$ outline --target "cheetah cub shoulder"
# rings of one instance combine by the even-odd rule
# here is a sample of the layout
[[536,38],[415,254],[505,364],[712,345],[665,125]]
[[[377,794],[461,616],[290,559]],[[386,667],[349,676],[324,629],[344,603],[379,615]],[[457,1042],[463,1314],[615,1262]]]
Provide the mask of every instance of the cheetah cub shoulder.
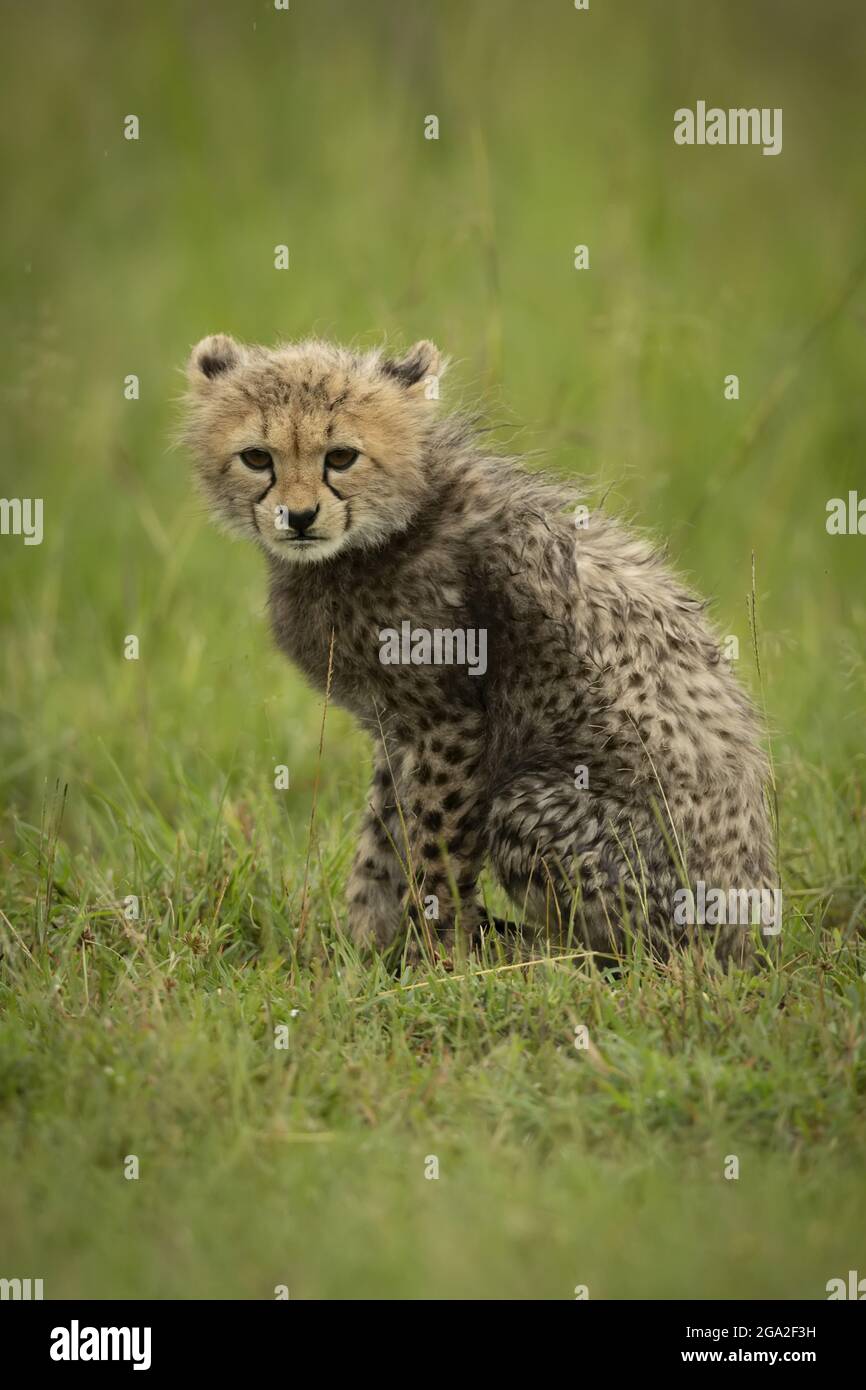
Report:
[[374,740],[374,774],[348,886],[348,927],[357,943],[385,947],[420,913],[448,948],[457,932],[475,936],[483,922],[476,881],[486,861],[523,916],[553,935],[607,955],[624,951],[629,933],[640,933],[660,956],[694,932],[694,903],[712,893],[747,910],[736,917],[720,911],[704,930],[721,958],[748,959],[756,935],[754,901],[774,898],[775,870],[765,792],[767,770],[752,706],[725,663],[702,609],[647,544],[598,510],[577,528],[572,492],[485,451],[465,419],[437,411],[439,354],[430,342],[419,342],[401,359],[310,340],[268,350],[216,335],[198,343],[189,360],[185,434],[214,517],[258,546],[268,566],[271,622],[279,648],[321,689],[325,686],[333,633],[332,698],[352,711]]

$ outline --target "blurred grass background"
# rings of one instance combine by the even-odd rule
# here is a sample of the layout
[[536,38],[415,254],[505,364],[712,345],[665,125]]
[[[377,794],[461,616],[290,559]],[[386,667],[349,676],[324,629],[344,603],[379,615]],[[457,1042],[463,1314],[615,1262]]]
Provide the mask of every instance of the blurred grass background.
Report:
[[[544,1241],[574,1202],[584,1221],[604,1190],[596,1243],[599,1293],[638,1296],[653,1266],[666,1292],[738,1292],[761,1251],[751,1293],[767,1291],[785,1249],[782,1292],[810,1292],[813,1254],[795,1258],[785,1205],[756,1186],[739,1219],[719,1220],[716,1264],[693,1249],[687,1218],[657,1258],[658,1221],[611,1265],[618,1211],[676,1213],[681,1176],[732,1119],[759,1131],[762,1167],[861,1155],[863,969],[850,929],[862,915],[864,892],[863,726],[866,701],[864,537],[826,535],[826,501],[866,487],[863,9],[851,0],[600,2],[579,13],[568,2],[296,0],[282,13],[268,0],[45,3],[6,8],[0,148],[9,201],[2,233],[2,496],[44,498],[45,543],[0,537],[0,863],[3,891],[6,1194],[12,1193],[3,1262],[49,1265],[55,1292],[153,1292],[175,1277],[174,1292],[268,1294],[248,1214],[263,1203],[262,1242],[279,1235],[283,1168],[251,1185],[241,1154],[291,1105],[294,1124],[353,1135],[352,1161],[297,1166],[305,1211],[350,1188],[384,1231],[403,1161],[374,1122],[422,1073],[378,1070],[406,1016],[344,1035],[352,988],[323,983],[305,1045],[312,1082],[259,1091],[254,1064],[227,1077],[237,1018],[194,1040],[182,1027],[202,990],[237,990],[256,1019],[288,1001],[280,965],[297,922],[321,715],[320,702],[269,648],[259,557],[209,531],[171,438],[188,347],[211,330],[263,342],[314,334],[369,343],[433,337],[454,360],[445,401],[481,400],[502,441],[557,469],[585,474],[611,507],[670,540],[671,557],[714,602],[720,631],[739,636],[743,679],[757,691],[746,607],[755,555],[761,663],[778,777],[786,883],[810,963],[758,1006],[739,1053],[725,1025],[662,1091],[680,1097],[671,1117],[641,1111],[607,1175],[595,1167],[612,1123],[604,1097],[536,1061],[535,1011],[562,1019],[589,985],[573,977],[486,999],[490,1034],[465,1030],[480,1001],[460,992],[428,1020],[442,1086],[454,1086],[438,1142],[463,1137],[467,1168],[453,1211],[367,1259],[369,1232],[354,1245],[316,1226],[323,1255],[306,1291],[350,1297],[359,1278],[374,1292],[543,1294],[569,1297],[570,1254],[545,1282]],[[339,926],[342,879],[367,775],[367,746],[341,711],[329,711],[312,879],[317,920]],[[675,147],[673,111],[697,103],[784,108],[784,149]],[[701,1067],[753,1065],[788,989],[800,1002],[783,1089],[722,1108]],[[121,1260],[111,1240],[134,1185],[114,1189],[144,1093],[165,1174],[161,1199]],[[660,984],[607,1020],[631,1042],[643,1086],[662,1054],[685,1045],[647,1032]],[[841,1174],[816,1183],[828,1205],[811,1237],[825,1256],[852,1224],[853,1189]],[[472,1107],[475,1084],[526,1023],[529,1055],[503,1065],[508,1116]],[[557,1135],[523,1113],[531,1086],[590,1108]],[[96,1183],[104,1233],[77,1231],[73,1197]],[[615,1182],[640,1162],[652,1133],[672,1144],[625,1196]],[[119,1110],[99,1078],[123,1056],[134,1097]],[[202,1246],[217,1240],[247,1260],[234,1281]],[[364,1059],[376,1066],[369,1104],[361,1081],[327,1079]],[[145,923],[136,934],[116,907],[128,892],[142,896]],[[199,1205],[192,1173],[217,1163],[222,1183]],[[423,1110],[393,1130],[428,1153]],[[533,1201],[542,1149],[549,1155],[541,1228]],[[459,1243],[473,1201],[481,1212],[471,1259]],[[584,1197],[574,1196],[570,1149],[593,1175]],[[273,765],[291,766],[291,793],[273,793]],[[59,1148],[70,1156],[68,1182],[48,1181]],[[170,1243],[183,1212],[189,1247],[183,1259]],[[140,637],[140,661],[122,659],[127,633]],[[577,243],[590,246],[590,270],[572,268]],[[727,374],[740,376],[740,401],[723,399]],[[510,1190],[513,1240],[497,1226]],[[140,117],[140,140],[123,139],[126,115]],[[123,399],[127,374],[139,375],[140,400]],[[291,268],[274,270],[274,246],[286,243]],[[185,1068],[214,1108],[184,1091]],[[439,141],[424,140],[426,115],[439,116]],[[828,957],[815,932],[841,929]],[[239,1166],[215,1159],[228,1135]],[[20,1197],[25,1156],[33,1190]],[[141,1030],[157,1051],[141,1061]]]

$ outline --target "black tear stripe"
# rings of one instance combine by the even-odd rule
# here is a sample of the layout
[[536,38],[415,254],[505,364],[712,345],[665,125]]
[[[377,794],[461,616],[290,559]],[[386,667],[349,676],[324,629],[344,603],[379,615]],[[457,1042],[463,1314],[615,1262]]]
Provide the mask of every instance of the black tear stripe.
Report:
[[348,499],[345,504],[346,508],[346,519],[344,529],[344,534],[349,531],[351,524],[351,503]]
[[326,476],[324,480],[325,484],[335,497],[342,502],[346,500],[344,497],[330,482]]
[[275,476],[272,476],[271,481],[262,493],[255,500],[254,505],[259,505],[273,488],[276,484],[276,480]]

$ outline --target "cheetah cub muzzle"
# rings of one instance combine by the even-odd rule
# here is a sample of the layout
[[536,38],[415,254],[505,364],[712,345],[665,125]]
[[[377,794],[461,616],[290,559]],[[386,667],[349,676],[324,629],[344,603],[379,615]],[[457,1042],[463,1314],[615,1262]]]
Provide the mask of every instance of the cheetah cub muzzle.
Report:
[[573,492],[485,451],[465,418],[438,414],[439,355],[432,343],[419,342],[401,359],[312,340],[267,350],[217,335],[198,343],[189,360],[185,437],[197,461],[199,480],[216,519],[260,548],[268,567],[271,623],[277,644],[317,687],[325,689],[333,633],[332,698],[353,712],[374,739],[374,771],[348,887],[348,928],[358,945],[386,948],[412,921],[450,949],[458,933],[477,938],[483,919],[476,882],[486,861],[524,919],[552,938],[608,956],[625,951],[630,934],[641,934],[656,955],[695,937],[712,943],[720,959],[745,962],[768,928],[717,913],[714,925],[693,926],[686,906],[703,892],[749,903],[776,882],[765,788],[767,769],[752,708],[724,660],[699,603],[666,568],[650,546],[603,513],[579,508]]

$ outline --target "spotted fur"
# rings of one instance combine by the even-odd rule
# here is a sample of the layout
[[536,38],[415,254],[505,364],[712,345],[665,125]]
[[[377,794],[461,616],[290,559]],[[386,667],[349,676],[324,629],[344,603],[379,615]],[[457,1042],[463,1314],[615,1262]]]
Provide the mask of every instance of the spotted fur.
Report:
[[[374,774],[348,886],[348,925],[356,942],[384,947],[433,894],[440,916],[427,924],[449,944],[456,928],[473,935],[481,920],[476,881],[486,861],[520,910],[559,940],[571,935],[599,952],[623,950],[629,930],[642,933],[660,955],[688,933],[673,923],[674,894],[687,883],[738,889],[772,887],[776,880],[765,792],[767,768],[752,707],[728,668],[699,601],[673,576],[651,546],[597,509],[577,528],[574,492],[485,451],[468,420],[436,412],[439,353],[420,342],[401,361],[312,341],[273,350],[243,347],[220,335],[200,343],[190,358],[186,438],[197,458],[200,481],[217,518],[261,547],[269,567],[271,620],[276,643],[316,686],[324,689],[333,634],[332,698],[355,714],[374,740]],[[487,630],[487,671],[482,677],[456,665],[382,665],[379,632],[405,620],[415,627]],[[280,505],[292,513],[318,508],[311,544],[275,532],[271,515]],[[749,930],[731,925],[714,934],[718,955],[744,961],[752,950]],[[238,454],[248,448],[268,449],[273,465],[266,477],[245,467]],[[323,460],[333,446],[358,450],[353,467],[332,475]]]

